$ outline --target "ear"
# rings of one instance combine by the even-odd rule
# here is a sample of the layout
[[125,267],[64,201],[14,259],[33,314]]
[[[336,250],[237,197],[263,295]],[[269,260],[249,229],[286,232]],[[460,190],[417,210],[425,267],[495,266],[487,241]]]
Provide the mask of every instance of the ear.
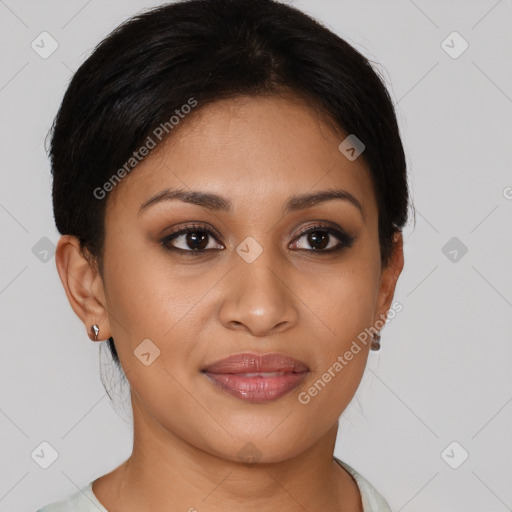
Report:
[[91,340],[95,340],[91,328],[92,324],[97,324],[100,329],[97,341],[102,341],[112,336],[108,317],[103,283],[100,273],[90,258],[88,259],[82,251],[77,237],[69,235],[62,235],[58,242],[55,253],[55,259],[58,273],[70,304],[75,313],[82,321]]
[[380,284],[378,293],[376,310],[373,325],[379,320],[380,322],[385,321],[392,302],[398,278],[404,266],[403,243],[403,237],[401,232],[395,232],[393,237],[392,252],[390,259],[386,267],[382,269]]

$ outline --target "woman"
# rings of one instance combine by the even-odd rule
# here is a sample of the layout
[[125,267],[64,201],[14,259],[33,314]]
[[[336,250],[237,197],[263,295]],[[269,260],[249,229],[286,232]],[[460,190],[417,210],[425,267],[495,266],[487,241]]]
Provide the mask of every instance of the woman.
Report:
[[355,468],[333,457],[339,418],[358,389],[370,349],[377,349],[403,263],[402,229],[407,222],[408,194],[405,159],[392,103],[380,78],[360,53],[306,14],[273,0],[189,0],[165,5],[128,20],[102,41],[73,77],[54,123],[51,143],[54,219],[61,235],[56,252],[57,269],[70,303],[93,341],[107,341],[113,358],[130,385],[134,424],[133,452],[127,461],[62,501],[42,508],[39,512],[90,511],[126,512],[261,510],[390,511],[385,499]]

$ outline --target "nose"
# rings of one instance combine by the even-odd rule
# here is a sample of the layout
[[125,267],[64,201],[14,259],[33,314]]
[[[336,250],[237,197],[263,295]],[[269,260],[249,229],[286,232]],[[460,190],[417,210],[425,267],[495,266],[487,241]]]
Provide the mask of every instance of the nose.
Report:
[[225,293],[219,315],[221,323],[227,328],[234,330],[244,330],[255,336],[268,336],[275,333],[284,331],[296,324],[299,315],[297,305],[298,300],[293,291],[293,284],[288,273],[284,273],[283,269],[272,260],[271,251],[264,251],[253,263],[248,263],[236,255],[235,268],[227,275],[229,284],[225,289]]

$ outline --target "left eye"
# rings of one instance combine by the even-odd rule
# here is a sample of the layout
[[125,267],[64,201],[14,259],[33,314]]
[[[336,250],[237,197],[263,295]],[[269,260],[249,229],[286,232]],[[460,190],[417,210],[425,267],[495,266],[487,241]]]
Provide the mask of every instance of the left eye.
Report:
[[307,247],[301,246],[300,241],[301,239],[305,239],[305,243],[311,247],[313,251],[324,252],[328,252],[340,250],[345,247],[349,247],[353,243],[354,239],[345,233],[334,229],[318,226],[314,226],[301,234],[294,243],[295,247],[291,247],[301,250],[311,250]]

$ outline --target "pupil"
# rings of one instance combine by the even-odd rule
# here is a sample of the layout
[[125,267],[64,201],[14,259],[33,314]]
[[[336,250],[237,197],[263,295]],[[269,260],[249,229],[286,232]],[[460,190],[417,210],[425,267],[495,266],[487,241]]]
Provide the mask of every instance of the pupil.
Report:
[[[322,249],[326,247],[327,245],[328,238],[328,234],[324,232],[320,231],[315,231],[317,232],[313,232],[308,235],[308,243],[316,249]],[[319,248],[315,245],[320,244]]]
[[[188,234],[188,238],[187,242],[191,240],[192,240],[192,244],[188,244],[189,248],[194,249],[204,249],[207,245],[206,241],[208,235],[204,233],[201,234],[197,232],[192,232]],[[198,243],[202,245],[197,246]]]

